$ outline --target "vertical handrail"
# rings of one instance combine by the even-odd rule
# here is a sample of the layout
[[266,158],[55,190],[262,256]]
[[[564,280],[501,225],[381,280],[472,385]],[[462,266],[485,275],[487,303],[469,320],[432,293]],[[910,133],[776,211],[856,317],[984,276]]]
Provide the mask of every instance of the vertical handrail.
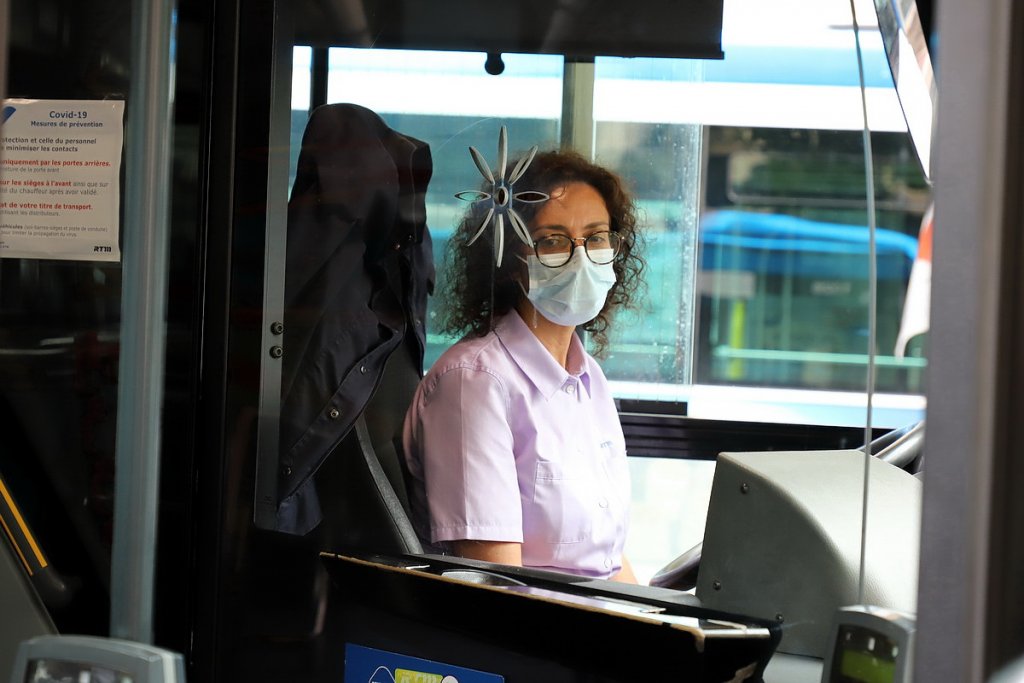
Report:
[[876,375],[875,350],[877,333],[877,275],[876,218],[873,162],[860,31],[854,0],[850,1],[857,60],[863,120],[863,146],[865,162],[866,192],[869,235],[868,274],[868,333],[866,395],[866,414],[864,432],[864,461],[860,552],[858,582],[858,604],[864,604],[868,523],[870,467],[872,456],[871,448],[873,420],[873,405]]
[[142,642],[152,642],[153,595],[164,361],[167,272],[169,187],[171,152],[173,0],[134,0],[132,4],[132,55],[130,100],[127,120],[125,202],[123,240],[121,325],[115,465],[115,499],[111,587],[111,636]]

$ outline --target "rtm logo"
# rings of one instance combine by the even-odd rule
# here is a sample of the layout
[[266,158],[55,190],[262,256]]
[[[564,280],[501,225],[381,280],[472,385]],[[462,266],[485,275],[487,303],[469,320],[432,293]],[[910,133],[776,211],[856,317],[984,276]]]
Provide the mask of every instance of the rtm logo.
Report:
[[94,253],[98,252],[107,253],[112,253],[112,246],[93,246]]

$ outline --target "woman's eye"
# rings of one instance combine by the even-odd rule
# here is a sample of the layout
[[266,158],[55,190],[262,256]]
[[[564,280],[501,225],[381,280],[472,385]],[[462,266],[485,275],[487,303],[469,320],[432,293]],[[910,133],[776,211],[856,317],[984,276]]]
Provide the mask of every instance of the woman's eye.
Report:
[[587,240],[588,245],[594,247],[602,247],[608,244],[609,241],[607,233],[602,232],[594,234],[588,237]]

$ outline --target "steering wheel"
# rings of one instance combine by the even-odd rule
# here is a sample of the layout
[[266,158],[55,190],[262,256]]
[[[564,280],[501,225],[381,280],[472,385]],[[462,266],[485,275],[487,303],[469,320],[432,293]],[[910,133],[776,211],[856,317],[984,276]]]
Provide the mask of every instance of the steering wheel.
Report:
[[922,469],[925,421],[921,420],[907,429],[903,430],[899,436],[879,450],[872,452],[878,459],[901,468],[912,474],[916,474]]
[[680,590],[692,590],[696,585],[703,544],[700,542],[682,554],[658,571],[649,581],[649,585]]

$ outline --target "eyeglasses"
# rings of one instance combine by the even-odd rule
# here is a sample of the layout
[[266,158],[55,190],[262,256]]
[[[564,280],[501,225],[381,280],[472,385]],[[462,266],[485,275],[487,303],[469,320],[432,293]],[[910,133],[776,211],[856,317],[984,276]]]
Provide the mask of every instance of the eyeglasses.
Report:
[[582,245],[589,260],[598,265],[604,265],[614,261],[619,251],[622,241],[618,232],[602,231],[591,234],[587,237],[571,238],[563,234],[551,234],[533,242],[535,254],[542,265],[552,268],[557,268],[566,265],[572,258],[575,248]]

